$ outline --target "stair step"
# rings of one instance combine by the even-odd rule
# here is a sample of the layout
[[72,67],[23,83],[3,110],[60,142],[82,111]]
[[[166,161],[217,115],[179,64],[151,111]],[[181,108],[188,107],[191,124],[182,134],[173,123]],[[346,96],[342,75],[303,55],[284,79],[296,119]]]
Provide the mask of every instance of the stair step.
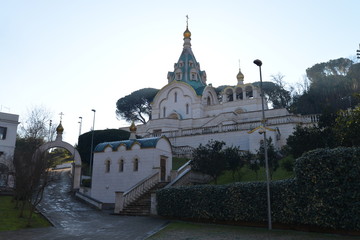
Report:
[[124,208],[122,212],[119,214],[124,215],[141,216],[145,216],[150,215],[151,201],[151,194],[164,187],[169,183],[165,182],[160,182],[148,191],[142,195],[135,201]]

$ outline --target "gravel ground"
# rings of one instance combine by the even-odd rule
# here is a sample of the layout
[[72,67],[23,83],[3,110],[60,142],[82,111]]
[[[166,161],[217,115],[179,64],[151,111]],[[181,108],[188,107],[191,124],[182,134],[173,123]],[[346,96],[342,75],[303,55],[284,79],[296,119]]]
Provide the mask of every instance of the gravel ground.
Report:
[[149,240],[166,240],[170,239],[177,240],[246,240],[317,240],[358,240],[360,237],[356,236],[346,236],[331,234],[327,234],[304,232],[284,230],[275,230],[269,231],[263,228],[256,228],[232,226],[209,224],[194,223],[180,222],[173,222],[159,232],[150,237]]

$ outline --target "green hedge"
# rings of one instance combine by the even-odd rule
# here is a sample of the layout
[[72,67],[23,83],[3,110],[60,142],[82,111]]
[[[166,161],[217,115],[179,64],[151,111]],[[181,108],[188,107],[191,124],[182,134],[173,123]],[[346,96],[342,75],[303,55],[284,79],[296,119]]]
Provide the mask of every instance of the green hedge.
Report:
[[[336,149],[320,149],[309,152],[295,161],[295,178],[291,179],[271,182],[271,188],[272,216],[273,222],[287,224],[302,224],[335,229],[360,230],[360,148],[338,148]],[[248,182],[220,186],[212,185],[192,186],[163,189],[157,192],[158,206],[158,213],[162,216],[197,219],[206,219],[212,221],[230,221],[267,222],[266,182]]]
[[296,161],[295,166],[295,174],[297,178],[297,185],[299,193],[299,204],[303,210],[299,213],[304,224],[316,225],[336,229],[360,229],[360,148],[336,148],[334,149],[320,149],[308,152]]

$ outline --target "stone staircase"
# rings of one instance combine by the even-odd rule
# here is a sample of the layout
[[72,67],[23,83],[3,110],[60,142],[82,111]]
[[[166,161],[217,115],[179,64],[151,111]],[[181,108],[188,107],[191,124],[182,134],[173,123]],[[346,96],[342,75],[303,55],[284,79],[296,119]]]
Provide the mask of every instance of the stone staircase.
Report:
[[150,215],[151,201],[151,194],[164,187],[169,183],[167,182],[159,182],[153,187],[138,198],[138,199],[131,203],[123,209],[124,210],[120,212],[120,215],[137,216],[146,216]]

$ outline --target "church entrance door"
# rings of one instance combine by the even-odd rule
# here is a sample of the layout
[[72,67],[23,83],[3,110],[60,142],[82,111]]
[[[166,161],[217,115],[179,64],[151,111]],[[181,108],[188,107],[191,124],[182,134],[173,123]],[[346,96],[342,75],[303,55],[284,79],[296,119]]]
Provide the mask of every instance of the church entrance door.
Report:
[[161,181],[165,181],[166,175],[166,158],[161,157],[160,162],[160,179]]

